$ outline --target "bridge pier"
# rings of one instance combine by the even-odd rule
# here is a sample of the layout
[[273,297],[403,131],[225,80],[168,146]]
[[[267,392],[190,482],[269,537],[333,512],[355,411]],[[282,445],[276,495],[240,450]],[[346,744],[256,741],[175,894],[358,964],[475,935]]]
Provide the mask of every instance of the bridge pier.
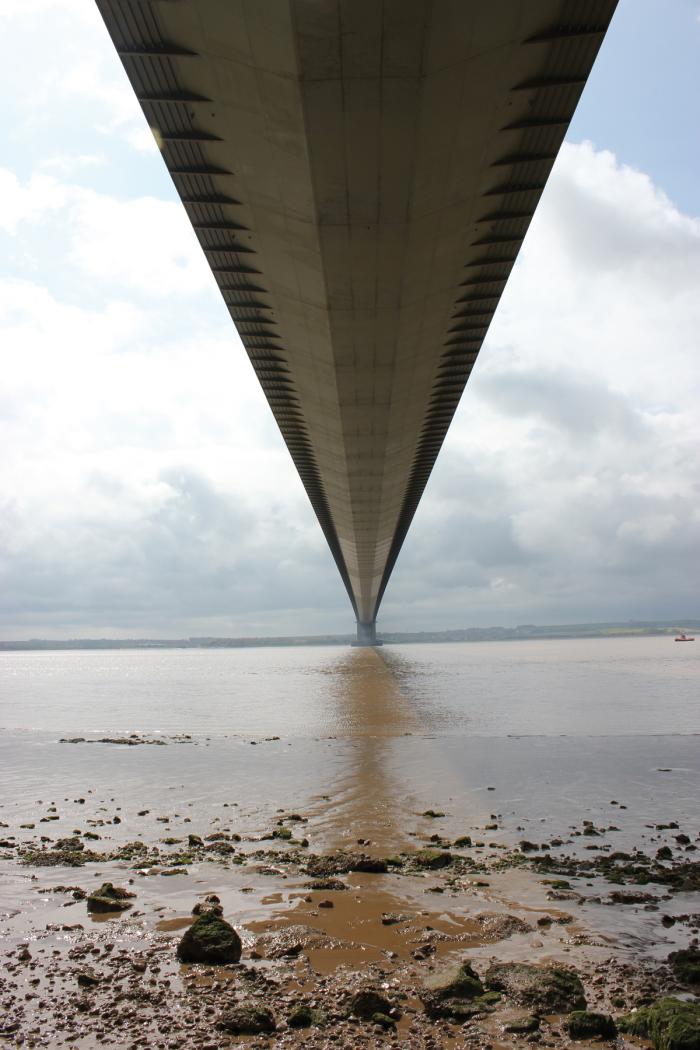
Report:
[[368,622],[364,622],[357,620],[357,640],[352,643],[354,646],[367,647],[382,645],[382,641],[377,641],[376,632],[376,621]]

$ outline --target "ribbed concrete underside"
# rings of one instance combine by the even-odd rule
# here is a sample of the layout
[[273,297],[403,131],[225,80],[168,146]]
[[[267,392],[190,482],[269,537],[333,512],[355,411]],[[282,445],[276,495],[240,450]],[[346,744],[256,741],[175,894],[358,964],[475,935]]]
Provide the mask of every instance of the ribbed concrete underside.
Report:
[[96,0],[242,338],[325,534],[360,622],[371,622],[614,9],[613,0],[154,0]]

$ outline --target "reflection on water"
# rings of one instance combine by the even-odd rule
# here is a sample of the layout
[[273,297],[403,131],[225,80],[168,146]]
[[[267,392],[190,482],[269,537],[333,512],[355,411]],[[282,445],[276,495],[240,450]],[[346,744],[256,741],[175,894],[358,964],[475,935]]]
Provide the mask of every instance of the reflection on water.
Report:
[[333,719],[339,736],[349,741],[345,760],[341,765],[335,779],[333,796],[319,818],[319,828],[325,839],[336,845],[356,844],[361,838],[363,846],[380,844],[384,852],[407,846],[406,811],[413,801],[412,786],[400,772],[395,761],[393,743],[396,738],[413,734],[419,727],[415,712],[399,689],[395,677],[376,650],[356,648],[349,651],[334,667]]

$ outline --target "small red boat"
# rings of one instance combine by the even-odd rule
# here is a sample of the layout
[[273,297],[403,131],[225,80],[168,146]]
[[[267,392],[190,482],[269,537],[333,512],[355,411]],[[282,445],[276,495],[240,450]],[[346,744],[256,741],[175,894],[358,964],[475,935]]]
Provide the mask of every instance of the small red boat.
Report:
[[695,638],[687,635],[682,631],[674,640],[677,642],[691,642],[695,641]]

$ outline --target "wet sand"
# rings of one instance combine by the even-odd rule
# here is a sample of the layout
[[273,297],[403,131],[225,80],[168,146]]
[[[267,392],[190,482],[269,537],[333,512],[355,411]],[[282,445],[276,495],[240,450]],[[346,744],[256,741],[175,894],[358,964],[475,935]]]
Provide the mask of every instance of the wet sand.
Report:
[[[306,743],[276,736],[216,741],[198,736],[131,737],[54,738],[44,753],[66,755],[60,774],[46,776],[41,794],[6,799],[0,809],[0,905],[3,963],[1,1036],[9,1046],[142,1047],[313,1046],[513,1047],[528,1041],[550,1046],[570,1045],[565,1014],[539,1010],[536,1029],[526,1035],[505,1030],[534,1011],[505,995],[468,1019],[430,1018],[425,1010],[426,981],[453,962],[468,961],[482,977],[492,962],[565,966],[580,974],[589,1008],[617,1016],[663,994],[693,994],[674,977],[667,955],[696,941],[700,926],[700,873],[695,857],[700,838],[685,806],[648,827],[649,807],[603,795],[567,823],[554,807],[543,822],[518,823],[498,780],[467,793],[455,762],[443,762],[383,655],[354,649],[332,669],[335,737]],[[213,893],[244,943],[241,962],[224,966],[180,965],[175,950],[197,904]],[[233,1003],[260,1002],[273,1011],[275,1034],[234,1035],[220,1028]],[[85,783],[83,763],[101,761],[115,769],[161,763],[151,782],[108,776],[110,793]],[[136,893],[128,911],[100,916],[87,911],[85,897],[106,881]],[[389,1028],[354,1015],[351,996],[369,986],[387,999]],[[326,1023],[297,1032],[286,1021],[300,1002],[321,1011]],[[215,760],[221,791],[213,797],[197,779]],[[164,769],[181,779],[163,784]]]

